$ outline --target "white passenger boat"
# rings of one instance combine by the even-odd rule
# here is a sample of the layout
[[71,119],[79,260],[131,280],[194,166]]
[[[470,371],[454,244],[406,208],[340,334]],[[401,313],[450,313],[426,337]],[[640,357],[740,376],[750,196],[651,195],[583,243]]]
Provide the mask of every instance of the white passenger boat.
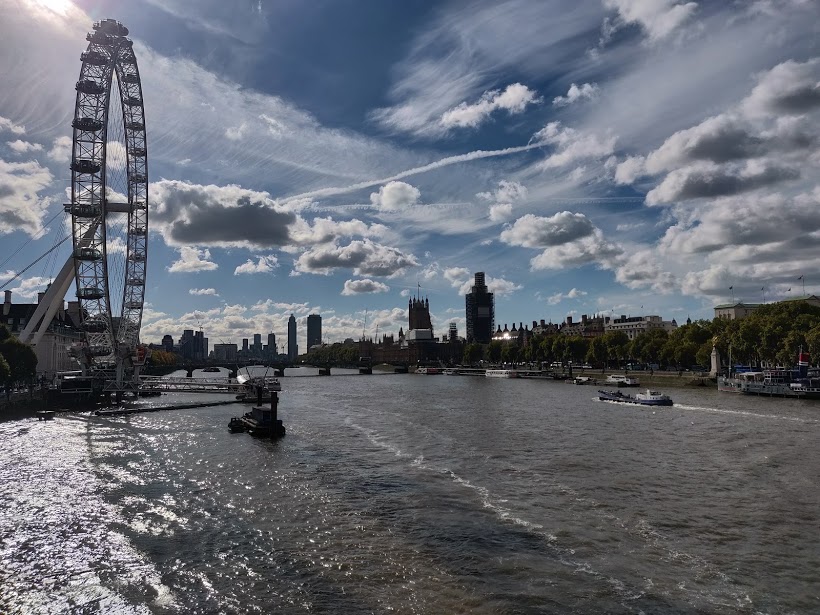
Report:
[[638,387],[640,384],[638,379],[629,377],[625,375],[617,375],[613,374],[608,376],[606,380],[606,384],[615,386],[620,387]]
[[[278,392],[282,390],[281,384],[278,378],[269,376],[259,377],[248,377],[240,374],[237,378],[237,382],[244,386],[235,399],[247,403],[256,403],[258,402],[267,403],[271,401],[271,392]],[[262,394],[260,399],[259,393],[260,389]]]
[[485,373],[485,377],[504,378],[518,378],[519,376],[518,372],[514,370],[504,369],[487,369]]
[[672,406],[673,402],[670,397],[659,392],[648,389],[643,393],[638,393],[634,396],[626,395],[619,391],[609,391],[599,390],[599,400],[649,406]]

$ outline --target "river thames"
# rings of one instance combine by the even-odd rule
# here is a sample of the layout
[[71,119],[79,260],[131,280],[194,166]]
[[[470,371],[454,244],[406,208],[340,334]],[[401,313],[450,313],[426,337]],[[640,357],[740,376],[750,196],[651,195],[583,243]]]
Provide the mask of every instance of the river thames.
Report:
[[[0,423],[0,613],[483,613],[820,613],[820,402],[745,397],[704,389],[667,389],[676,406],[651,409],[594,401],[595,388],[557,382],[412,375],[284,377],[279,410],[289,433],[278,443],[227,432],[228,419],[248,409],[239,405],[110,417],[73,412],[42,423],[29,419]],[[161,404],[220,399],[217,395],[170,394],[139,403]]]

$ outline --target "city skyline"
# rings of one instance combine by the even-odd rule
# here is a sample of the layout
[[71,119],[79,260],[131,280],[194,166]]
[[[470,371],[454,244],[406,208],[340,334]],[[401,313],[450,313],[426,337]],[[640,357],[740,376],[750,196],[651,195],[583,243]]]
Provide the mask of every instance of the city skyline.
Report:
[[[817,261],[820,191],[814,178],[820,153],[820,62],[814,43],[812,3],[781,0],[747,5],[659,1],[646,8],[641,0],[535,1],[417,4],[339,2],[319,10],[264,1],[238,4],[230,10],[215,0],[192,4],[177,0],[118,3],[108,0],[1,0],[0,51],[8,61],[0,105],[0,226],[4,255],[15,256],[0,271],[2,284],[57,242],[68,180],[66,139],[85,36],[93,20],[111,16],[128,25],[141,63],[150,157],[148,274],[142,340],[157,342],[167,333],[204,328],[213,343],[233,342],[272,331],[283,338],[291,313],[298,320],[298,347],[307,349],[306,317],[321,312],[323,337],[331,342],[373,331],[397,331],[406,318],[405,303],[418,291],[430,298],[432,326],[439,336],[454,322],[465,332],[464,299],[475,271],[485,271],[498,322],[562,321],[568,314],[661,314],[666,318],[711,318],[713,306],[730,301],[776,301],[799,287],[808,295],[819,291],[809,265]],[[32,301],[54,275],[53,263],[67,257],[68,246],[9,285],[17,302]]]

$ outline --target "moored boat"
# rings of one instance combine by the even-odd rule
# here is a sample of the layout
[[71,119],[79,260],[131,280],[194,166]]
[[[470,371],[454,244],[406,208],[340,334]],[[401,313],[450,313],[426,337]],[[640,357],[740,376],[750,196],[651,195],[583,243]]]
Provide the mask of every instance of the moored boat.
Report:
[[518,372],[514,370],[504,369],[487,369],[485,372],[485,377],[502,378],[518,378],[519,376]]
[[249,403],[269,403],[273,392],[278,392],[282,389],[280,381],[274,377],[256,377],[248,379],[240,375],[237,380],[243,387],[236,397],[237,401]]
[[625,394],[620,391],[609,391],[599,390],[599,400],[648,406],[672,406],[673,402],[670,397],[659,392],[647,389],[646,392],[638,393],[634,396]]
[[606,380],[606,384],[610,385],[614,385],[618,387],[638,387],[640,384],[638,379],[629,377],[625,375],[619,375],[613,374],[608,376]]
[[415,371],[416,374],[427,375],[434,375],[443,374],[442,370],[436,367],[418,367]]
[[755,371],[731,372],[727,375],[719,376],[717,380],[718,391],[764,396],[820,399],[820,378],[810,377],[808,371],[809,355],[801,350],[798,357],[798,367],[793,369],[777,368],[766,369]]

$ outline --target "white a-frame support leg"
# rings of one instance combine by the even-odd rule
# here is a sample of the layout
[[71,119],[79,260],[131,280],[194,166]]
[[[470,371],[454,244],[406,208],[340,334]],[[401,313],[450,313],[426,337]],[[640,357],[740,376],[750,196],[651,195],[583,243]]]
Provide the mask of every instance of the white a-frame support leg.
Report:
[[26,325],[19,338],[22,342],[36,346],[51,323],[58,309],[62,308],[65,296],[75,277],[75,266],[73,254],[67,260],[39,303],[33,315]]

